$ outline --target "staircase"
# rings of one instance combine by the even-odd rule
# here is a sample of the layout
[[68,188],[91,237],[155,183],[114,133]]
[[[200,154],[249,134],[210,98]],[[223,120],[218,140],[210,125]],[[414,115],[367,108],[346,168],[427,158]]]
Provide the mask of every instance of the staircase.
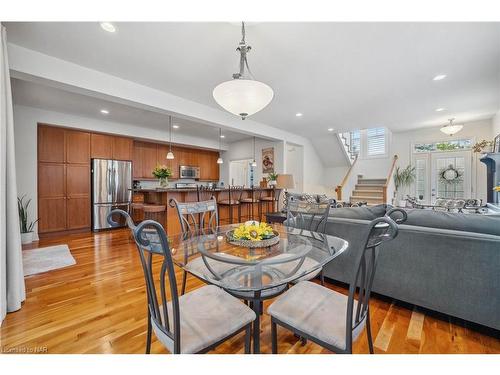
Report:
[[357,156],[357,154],[353,149],[352,150],[350,133],[349,132],[346,132],[342,133],[338,133],[338,134],[340,141],[344,148],[351,164],[353,163]]
[[353,203],[362,201],[366,201],[368,205],[374,205],[386,203],[384,200],[384,187],[386,182],[386,178],[366,179],[359,175],[357,183],[354,189],[350,198],[350,202]]

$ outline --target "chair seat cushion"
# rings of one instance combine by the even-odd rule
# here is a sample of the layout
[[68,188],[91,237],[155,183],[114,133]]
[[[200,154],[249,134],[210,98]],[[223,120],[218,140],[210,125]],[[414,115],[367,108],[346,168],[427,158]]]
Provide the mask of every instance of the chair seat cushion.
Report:
[[[303,281],[294,286],[272,303],[268,309],[268,314],[282,322],[326,343],[342,350],[346,350],[346,318],[348,297],[344,295],[317,284],[307,281]],[[366,319],[354,329],[352,335],[353,342],[363,330]],[[353,315],[355,312],[357,303],[355,300],[354,304]]]
[[[209,258],[205,257],[206,262],[210,265],[211,270],[208,269],[202,257],[200,256],[188,262],[184,268],[188,272],[194,275],[205,279],[206,277],[210,278],[214,278],[213,271],[219,275],[237,266],[236,264],[227,263]],[[220,253],[218,256],[242,260],[241,258],[228,254]]]
[[[253,321],[256,317],[255,313],[248,307],[236,298],[216,286],[211,285],[202,287],[179,297],[180,323],[180,338],[181,353],[197,353],[238,331]],[[173,341],[159,329],[152,318],[153,329],[158,339],[170,352],[174,351]],[[169,323],[173,325],[173,315],[170,301],[168,305]]]
[[[274,265],[275,269],[276,268],[285,274],[288,274],[294,271],[294,269],[299,265],[300,259],[295,260],[281,264]],[[317,261],[307,256],[300,267],[295,273],[299,274],[303,272],[307,272],[307,270],[313,269],[319,265]],[[291,283],[297,283],[301,281],[311,280],[321,273],[322,268],[319,268],[314,271],[306,274],[295,280]],[[282,257],[287,254],[282,254],[275,257],[275,259]]]
[[222,200],[218,202],[218,204],[223,205],[236,205],[240,203],[238,200]]

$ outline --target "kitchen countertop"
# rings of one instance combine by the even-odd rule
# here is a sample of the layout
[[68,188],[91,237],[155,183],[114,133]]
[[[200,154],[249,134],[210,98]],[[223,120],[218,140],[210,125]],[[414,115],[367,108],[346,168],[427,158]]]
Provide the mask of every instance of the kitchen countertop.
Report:
[[[135,193],[161,193],[166,192],[164,193],[173,192],[195,192],[198,190],[195,188],[146,188],[144,189],[133,189],[134,194]],[[218,192],[227,191],[230,189],[226,188],[217,188],[213,191]],[[268,188],[260,188],[263,190],[273,190],[273,188],[272,188],[266,187]],[[253,189],[249,187],[242,189],[248,191],[252,190]],[[275,189],[278,190],[282,190],[280,189]]]

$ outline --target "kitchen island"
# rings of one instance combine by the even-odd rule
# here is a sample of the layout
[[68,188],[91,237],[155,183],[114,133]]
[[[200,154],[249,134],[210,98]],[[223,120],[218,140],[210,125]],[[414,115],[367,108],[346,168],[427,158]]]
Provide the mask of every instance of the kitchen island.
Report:
[[[157,188],[155,189],[134,189],[133,200],[135,204],[139,203],[160,205],[164,205],[166,208],[165,220],[162,224],[168,234],[173,234],[180,233],[181,229],[176,209],[169,204],[171,198],[175,199],[179,202],[196,202],[198,198],[197,190],[192,188]],[[258,220],[259,205],[261,205],[262,211],[262,219],[265,220],[265,214],[269,212],[273,212],[277,210],[277,203],[272,201],[263,201],[260,203],[253,203],[254,220]],[[219,223],[224,224],[229,223],[229,206],[223,205],[218,205],[219,213]],[[252,203],[243,203],[241,209],[242,221],[251,220]],[[261,197],[279,197],[281,189],[267,188],[258,188],[261,192]],[[217,201],[225,200],[229,199],[229,189],[225,188],[214,189],[214,195]],[[144,212],[140,209],[132,209],[132,214],[134,221],[138,222],[144,220]],[[252,194],[252,188],[244,188],[242,194],[242,198],[251,198]],[[234,223],[238,222],[238,205],[232,205]]]

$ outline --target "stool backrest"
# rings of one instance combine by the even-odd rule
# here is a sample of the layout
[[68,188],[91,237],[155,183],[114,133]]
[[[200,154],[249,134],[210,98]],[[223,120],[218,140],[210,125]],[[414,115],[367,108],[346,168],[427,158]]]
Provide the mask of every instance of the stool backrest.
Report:
[[[151,220],[142,221],[139,225],[135,226],[129,214],[122,210],[113,210],[108,216],[108,223],[114,227],[120,225],[113,220],[112,216],[117,214],[123,216],[132,232],[138,251],[145,279],[147,295],[148,309],[153,329],[162,342],[167,344],[168,349],[175,353],[180,353],[180,340],[181,336],[180,327],[180,315],[178,291],[173,262],[166,234],[162,225],[155,221]],[[158,292],[155,281],[153,270],[153,254],[157,254],[163,258],[159,278],[159,284],[160,288]],[[170,292],[171,299],[168,302],[167,295],[167,286]]]
[[181,226],[182,232],[184,234],[202,229],[207,227],[212,229],[219,226],[217,204],[214,195],[212,198],[206,201],[194,202],[179,202],[173,198],[170,201],[170,206],[176,208],[178,214],[179,222]]
[[211,199],[215,196],[215,187],[211,187],[202,185],[198,185],[197,188],[197,197],[199,202],[203,201],[207,201]]
[[[350,284],[348,299],[346,320],[346,347],[351,347],[352,343],[352,331],[364,322],[368,313],[369,301],[378,259],[379,247],[382,243],[390,241],[396,237],[398,233],[398,227],[395,221],[388,216],[384,216],[373,220],[368,227],[365,244],[355,264],[355,268],[354,278]],[[357,303],[354,307],[355,296],[356,292],[358,293]]]

